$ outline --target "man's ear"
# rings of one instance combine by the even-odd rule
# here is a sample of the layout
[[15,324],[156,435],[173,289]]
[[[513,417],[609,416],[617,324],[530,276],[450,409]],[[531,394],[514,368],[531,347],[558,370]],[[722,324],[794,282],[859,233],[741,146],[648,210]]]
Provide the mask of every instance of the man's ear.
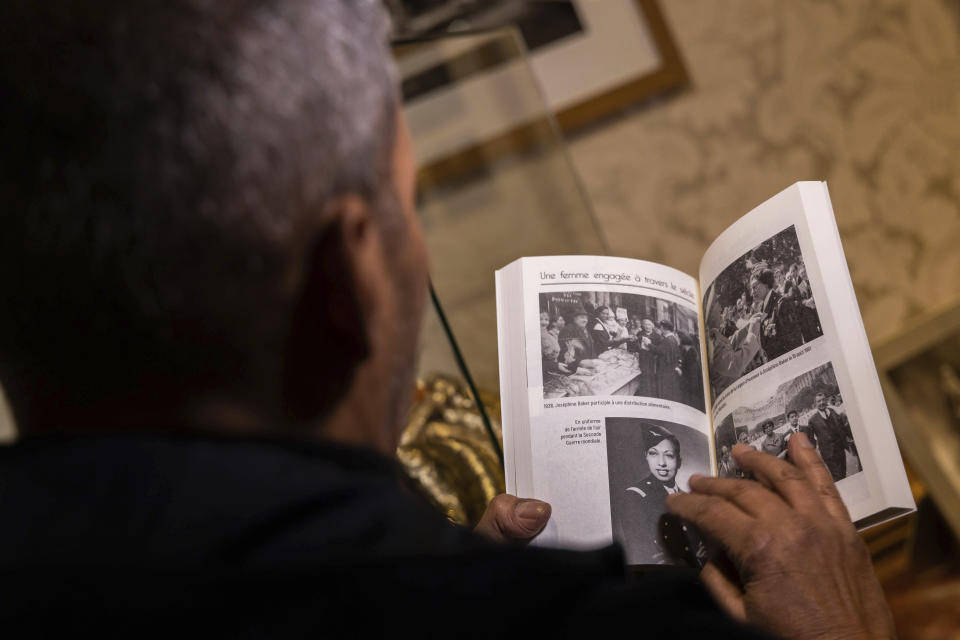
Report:
[[372,317],[375,313],[376,296],[371,289],[371,274],[379,243],[369,207],[363,198],[348,195],[330,204],[324,217],[326,222],[304,254],[303,275],[293,313],[285,351],[282,386],[288,412],[301,421],[321,418],[349,389],[358,366],[371,355],[373,340]]

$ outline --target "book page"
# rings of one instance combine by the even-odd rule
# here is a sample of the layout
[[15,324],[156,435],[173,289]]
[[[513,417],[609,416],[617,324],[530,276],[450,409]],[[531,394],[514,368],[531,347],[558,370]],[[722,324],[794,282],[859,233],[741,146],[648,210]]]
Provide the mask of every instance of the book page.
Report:
[[[521,452],[522,429],[529,440],[529,485],[519,481],[516,488],[552,504],[553,516],[537,543],[551,546],[594,547],[618,540],[623,544],[630,564],[673,563],[680,555],[693,559],[699,546],[679,532],[672,539],[687,542],[669,550],[669,533],[662,528],[667,493],[686,490],[690,474],[713,474],[709,420],[707,416],[697,282],[692,277],[661,265],[629,259],[577,256],[522,259],[522,304],[526,374],[527,425],[513,425],[514,449]],[[514,463],[518,480],[524,475],[519,452]]]
[[[787,440],[796,433],[804,432],[822,456],[854,520],[871,515],[883,507],[885,498],[878,465],[885,457],[903,469],[897,450],[871,455],[871,436],[879,442],[894,437],[881,397],[882,416],[867,413],[878,404],[871,387],[879,387],[866,339],[823,183],[801,183],[790,187],[744,216],[716,239],[704,256],[700,270],[716,460],[720,477],[742,477],[729,451],[738,441],[774,455],[785,457]],[[848,350],[849,345],[862,345],[855,353]],[[825,195],[809,201],[810,193]]]

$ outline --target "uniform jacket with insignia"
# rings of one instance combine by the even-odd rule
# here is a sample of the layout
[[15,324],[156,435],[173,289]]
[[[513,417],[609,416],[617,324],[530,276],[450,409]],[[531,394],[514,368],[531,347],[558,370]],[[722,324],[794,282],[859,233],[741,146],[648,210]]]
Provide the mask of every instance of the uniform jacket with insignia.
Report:
[[662,483],[649,476],[637,484],[622,490],[614,502],[613,525],[614,538],[624,546],[628,564],[675,564],[699,567],[698,556],[702,554],[702,545],[695,529],[675,516],[668,514],[666,508],[667,490]]

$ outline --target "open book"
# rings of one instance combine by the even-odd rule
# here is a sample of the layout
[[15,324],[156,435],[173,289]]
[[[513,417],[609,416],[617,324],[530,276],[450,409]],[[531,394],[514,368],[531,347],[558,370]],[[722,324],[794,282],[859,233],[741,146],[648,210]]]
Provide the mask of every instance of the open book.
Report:
[[663,265],[632,259],[586,256],[522,258],[496,272],[502,415],[507,491],[551,502],[554,513],[538,544],[578,548],[622,542],[630,564],[696,563],[703,550],[693,529],[664,515],[667,493],[685,491],[691,474],[743,476],[729,452],[738,441],[783,457],[788,439],[802,430],[814,443],[830,471],[854,521],[862,529],[915,509],[853,290],[825,182],[796,183],[741,218],[718,237],[702,257],[698,279]]

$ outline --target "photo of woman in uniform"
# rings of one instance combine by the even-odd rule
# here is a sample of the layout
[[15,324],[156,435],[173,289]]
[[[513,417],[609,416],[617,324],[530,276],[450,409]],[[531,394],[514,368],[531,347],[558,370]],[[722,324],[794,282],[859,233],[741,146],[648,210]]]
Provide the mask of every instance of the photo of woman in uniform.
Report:
[[[606,420],[613,537],[624,547],[628,564],[676,564],[694,566],[702,564],[704,549],[695,530],[667,512],[666,499],[671,493],[682,493],[680,471],[684,470],[683,481],[693,473],[707,473],[706,451],[707,437],[690,428],[668,422],[627,418],[611,418]],[[688,448],[695,462],[691,469],[686,466],[684,456]]]

